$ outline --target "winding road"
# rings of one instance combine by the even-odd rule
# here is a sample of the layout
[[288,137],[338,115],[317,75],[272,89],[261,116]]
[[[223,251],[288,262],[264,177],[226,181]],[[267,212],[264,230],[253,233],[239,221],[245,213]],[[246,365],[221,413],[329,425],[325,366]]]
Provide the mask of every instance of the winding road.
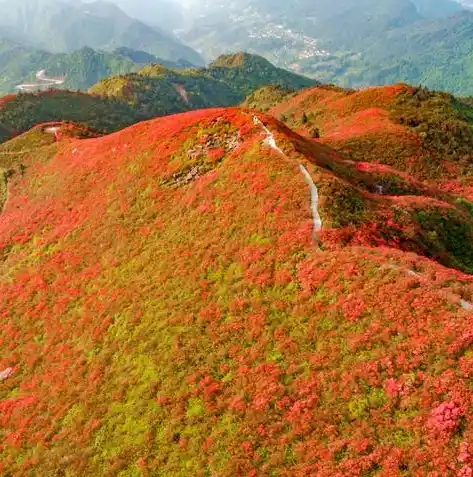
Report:
[[46,70],[39,70],[36,74],[37,83],[21,84],[16,86],[16,89],[23,91],[27,91],[29,92],[47,88],[64,84],[66,76],[58,78],[46,77]]

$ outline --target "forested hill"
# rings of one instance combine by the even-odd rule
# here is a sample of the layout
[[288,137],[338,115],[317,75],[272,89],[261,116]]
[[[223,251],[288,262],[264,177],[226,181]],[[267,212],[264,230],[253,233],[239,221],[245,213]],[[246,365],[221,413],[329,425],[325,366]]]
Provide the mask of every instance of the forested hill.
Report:
[[162,59],[143,51],[139,51],[124,47],[120,47],[111,52],[96,50],[88,47],[69,53],[53,53],[24,46],[10,40],[0,39],[0,95],[15,91],[16,85],[37,83],[35,76],[38,71],[45,70],[49,76],[65,77],[64,83],[58,87],[66,89],[87,91],[91,86],[103,79],[111,76],[123,74],[138,70],[148,63],[159,63],[171,68],[185,68],[193,65],[184,60],[171,61]]

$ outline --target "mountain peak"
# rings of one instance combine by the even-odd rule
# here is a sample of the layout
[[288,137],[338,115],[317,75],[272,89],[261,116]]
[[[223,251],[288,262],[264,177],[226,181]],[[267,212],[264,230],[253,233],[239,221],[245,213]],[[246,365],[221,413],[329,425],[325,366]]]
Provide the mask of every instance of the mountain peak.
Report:
[[168,73],[172,70],[160,63],[150,63],[139,70],[138,74],[142,75],[143,76],[156,77],[161,76],[166,73]]
[[256,64],[265,66],[270,65],[270,62],[261,56],[252,54],[242,51],[237,53],[233,54],[220,55],[216,60],[209,65],[211,67],[221,67],[232,68],[239,67],[250,64]]

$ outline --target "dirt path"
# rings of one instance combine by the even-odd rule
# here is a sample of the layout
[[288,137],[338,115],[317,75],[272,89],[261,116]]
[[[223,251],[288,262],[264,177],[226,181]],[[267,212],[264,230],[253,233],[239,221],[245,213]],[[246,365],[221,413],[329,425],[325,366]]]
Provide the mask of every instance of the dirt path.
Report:
[[314,239],[316,239],[318,232],[320,232],[322,228],[322,221],[319,213],[318,208],[319,199],[318,190],[310,174],[303,164],[299,164],[300,170],[304,177],[306,182],[310,188],[311,200],[311,207],[313,219],[313,228]]
[[[310,174],[304,165],[300,164],[299,165],[300,170],[304,177],[305,181],[308,185],[310,190],[311,200],[310,204],[313,218],[313,239],[317,242],[317,237],[322,228],[322,221],[318,209],[319,197],[317,188]],[[253,116],[253,120],[254,124],[260,126],[266,134],[266,138],[264,142],[267,145],[277,152],[285,156],[284,152],[279,148],[273,134],[262,122],[257,116]]]

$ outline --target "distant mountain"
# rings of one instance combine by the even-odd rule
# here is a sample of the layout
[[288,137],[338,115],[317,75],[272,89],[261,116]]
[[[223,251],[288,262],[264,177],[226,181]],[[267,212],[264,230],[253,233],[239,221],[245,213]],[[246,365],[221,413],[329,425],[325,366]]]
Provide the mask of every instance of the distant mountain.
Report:
[[116,49],[113,53],[126,58],[137,64],[142,65],[150,63],[158,63],[164,66],[171,68],[186,68],[195,67],[196,65],[182,59],[178,59],[174,61],[159,58],[146,52],[126,47],[121,47]]
[[359,58],[346,59],[342,69],[333,69],[330,77],[334,80],[340,73],[346,86],[357,86],[367,84],[389,84],[395,81],[403,81],[416,84],[422,84],[431,88],[447,90],[459,95],[473,95],[473,84],[471,80],[473,73],[473,12],[464,11],[453,16],[422,23],[399,29],[387,33],[383,42],[371,44]]
[[219,48],[224,52],[234,43],[244,49],[269,54],[276,49],[282,60],[290,59],[285,51],[288,47],[293,54],[292,61],[299,55],[314,58],[317,52],[310,40],[329,50],[351,48],[358,48],[369,42],[371,38],[382,34],[387,30],[415,22],[423,18],[411,0],[301,0],[289,3],[271,0],[246,0],[242,6],[238,3],[217,4],[210,2],[206,10],[200,15],[201,4],[196,4],[194,25],[182,36],[192,45],[210,56]]
[[64,83],[60,88],[86,90],[94,84],[106,77],[128,73],[139,69],[149,63],[159,63],[172,68],[187,67],[192,66],[188,61],[182,61],[174,62],[158,58],[148,53],[124,47],[119,48],[111,52],[97,51],[88,47],[69,53],[52,53],[24,46],[6,39],[0,39],[0,94],[14,91],[16,86],[20,84],[34,84],[38,83],[34,77],[39,70],[45,70],[49,76],[66,76]]
[[135,63],[129,59],[116,53],[99,52],[87,47],[71,53],[51,53],[22,46],[7,40],[0,40],[0,93],[14,91],[17,85],[25,83],[36,84],[35,75],[39,70],[45,70],[49,76],[59,76],[66,75],[65,83],[60,87],[72,89],[78,89],[85,90],[93,84],[105,77],[116,74],[123,74],[133,70]]
[[64,0],[4,0],[0,5],[1,12],[0,27],[15,32],[16,38],[28,43],[36,48],[51,52],[68,52],[80,49],[86,46],[97,49],[113,50],[120,47],[127,47],[138,50],[142,50],[164,59],[174,61],[180,59],[199,65],[204,63],[200,55],[171,36],[156,27],[152,27],[127,15],[115,5],[101,0],[92,3],[72,2]]
[[117,5],[130,16],[150,25],[156,26],[167,31],[171,31],[182,27],[184,20],[183,10],[178,2],[171,0],[109,0]]

